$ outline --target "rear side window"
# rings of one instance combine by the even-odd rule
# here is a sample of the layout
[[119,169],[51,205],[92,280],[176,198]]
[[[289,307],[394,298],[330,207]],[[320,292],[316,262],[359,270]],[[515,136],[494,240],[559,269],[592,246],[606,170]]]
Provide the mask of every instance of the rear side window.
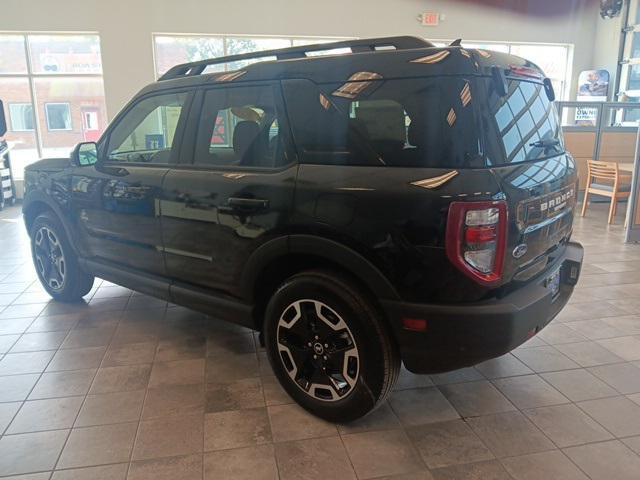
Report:
[[479,110],[485,126],[485,140],[487,161],[488,165],[502,165],[546,158],[564,152],[564,144],[555,106],[548,99],[543,85],[535,82],[512,79],[508,80],[508,93],[504,98],[496,94],[491,79],[481,79],[478,84],[485,90],[486,100],[480,103]]
[[411,167],[470,167],[483,165],[473,105],[473,82],[460,77],[431,77],[414,79],[380,79],[317,85],[307,80],[288,80],[283,82],[292,131],[303,163]]

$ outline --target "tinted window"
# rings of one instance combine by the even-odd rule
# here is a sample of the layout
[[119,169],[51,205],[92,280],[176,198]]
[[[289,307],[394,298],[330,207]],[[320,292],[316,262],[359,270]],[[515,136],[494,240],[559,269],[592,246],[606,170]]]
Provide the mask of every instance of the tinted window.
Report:
[[296,144],[304,163],[425,167],[452,167],[481,166],[483,161],[479,153],[479,142],[473,106],[473,83],[461,77],[432,78],[377,80],[318,85],[306,80],[285,80],[285,97]]
[[485,85],[487,102],[481,102],[479,110],[484,118],[483,122],[486,128],[485,138],[487,161],[489,165],[498,165],[545,158],[564,152],[564,147],[555,107],[548,99],[542,84],[515,80],[509,80],[508,94],[504,97],[497,95],[490,80],[482,80],[478,83]]
[[107,157],[109,161],[158,163],[169,163],[171,159],[171,152],[177,127],[188,93],[182,92],[149,97],[141,101],[128,111],[111,132],[107,152]]
[[233,87],[212,89],[206,92],[197,139],[194,163],[201,165],[222,166],[239,166],[272,168],[286,163],[283,150],[283,143],[278,121],[278,112],[275,104],[273,86],[256,86],[254,87]]

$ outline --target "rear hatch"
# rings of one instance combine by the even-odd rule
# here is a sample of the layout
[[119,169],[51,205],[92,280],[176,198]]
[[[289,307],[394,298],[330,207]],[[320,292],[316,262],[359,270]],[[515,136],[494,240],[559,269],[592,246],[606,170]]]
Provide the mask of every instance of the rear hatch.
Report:
[[[552,102],[553,96],[540,71],[533,67],[516,67],[501,70],[499,77],[479,79],[480,89],[485,98],[479,104],[478,112],[481,118],[487,163],[498,181],[508,208],[508,231],[502,283],[526,281],[545,270],[557,255],[561,254],[571,235],[577,190],[577,173],[573,158],[565,151],[564,142],[555,107]],[[499,81],[503,83],[503,90],[495,84]]]

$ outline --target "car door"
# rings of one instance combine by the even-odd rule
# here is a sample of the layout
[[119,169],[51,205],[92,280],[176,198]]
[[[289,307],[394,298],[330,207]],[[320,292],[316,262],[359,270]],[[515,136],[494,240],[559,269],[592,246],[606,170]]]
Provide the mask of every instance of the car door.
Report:
[[159,205],[162,181],[172,163],[177,163],[178,146],[188,105],[192,94],[185,91],[148,95],[136,102],[118,117],[101,142],[99,160],[95,165],[76,169],[71,182],[73,210],[83,248],[91,259],[125,265],[144,272],[161,275],[165,275]]
[[161,206],[164,249],[168,275],[178,281],[234,295],[238,293],[238,287],[243,268],[248,258],[260,245],[280,235],[287,222],[292,202],[297,168],[283,106],[279,84],[274,82],[234,86],[220,86],[203,90],[195,100],[193,105],[202,105],[198,113],[194,107],[191,119],[197,127],[185,135],[185,147],[193,138],[192,162],[171,168],[163,183]]

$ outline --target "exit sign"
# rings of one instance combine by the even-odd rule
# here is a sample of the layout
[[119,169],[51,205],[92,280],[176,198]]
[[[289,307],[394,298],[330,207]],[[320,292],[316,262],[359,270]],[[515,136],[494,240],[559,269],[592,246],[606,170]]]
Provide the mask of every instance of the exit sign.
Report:
[[427,26],[438,26],[439,24],[440,17],[439,13],[431,12],[426,12],[422,14],[422,25]]

